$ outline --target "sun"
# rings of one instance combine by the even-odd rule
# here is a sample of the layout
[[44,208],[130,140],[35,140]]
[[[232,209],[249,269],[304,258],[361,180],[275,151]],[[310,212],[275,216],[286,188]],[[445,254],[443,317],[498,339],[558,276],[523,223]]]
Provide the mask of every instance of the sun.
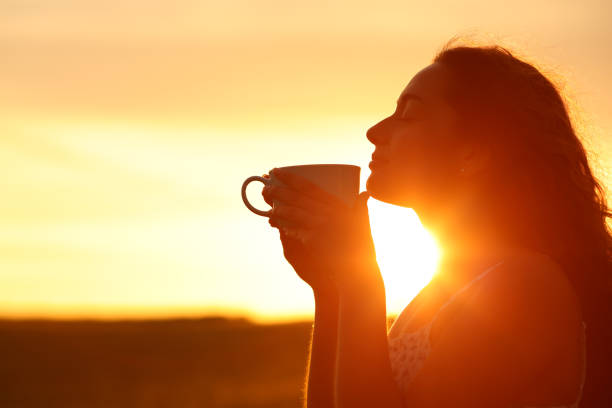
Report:
[[418,294],[420,290],[430,282],[436,272],[440,258],[440,250],[434,238],[422,225],[415,212],[411,209],[382,202],[374,199],[369,199],[368,205],[372,235],[376,251],[377,259],[385,285],[387,308],[387,315],[397,315]]

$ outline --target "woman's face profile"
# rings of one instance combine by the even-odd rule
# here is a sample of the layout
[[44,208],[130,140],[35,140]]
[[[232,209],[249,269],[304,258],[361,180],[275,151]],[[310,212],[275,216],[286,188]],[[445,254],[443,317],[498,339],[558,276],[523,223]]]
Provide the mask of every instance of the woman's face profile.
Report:
[[457,116],[455,112],[446,101],[444,95],[450,80],[450,75],[445,67],[438,63],[433,63],[420,71],[412,78],[399,97],[395,112],[367,130],[367,139],[375,145],[373,156],[383,161],[372,167],[372,172],[367,181],[367,190],[374,199],[415,209],[426,208],[444,198],[441,194],[447,192],[461,168],[457,155],[457,132],[454,124]]

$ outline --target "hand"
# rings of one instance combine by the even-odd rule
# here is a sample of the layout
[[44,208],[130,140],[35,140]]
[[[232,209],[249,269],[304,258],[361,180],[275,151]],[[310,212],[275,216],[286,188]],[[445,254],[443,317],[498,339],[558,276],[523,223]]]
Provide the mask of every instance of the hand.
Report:
[[[316,256],[313,256],[309,247],[304,245],[304,243],[295,233],[295,231],[282,227],[278,223],[278,216],[270,216],[269,223],[271,226],[279,229],[281,241],[285,258],[291,264],[298,276],[310,286],[311,286],[314,292],[332,295],[337,295],[337,289],[334,282],[330,278],[329,273],[325,272],[325,265],[321,264]],[[272,191],[266,186],[262,192],[264,200],[271,206],[273,206],[273,199],[280,200],[284,198],[278,196],[278,191]],[[264,173],[263,178],[269,178],[269,175]]]
[[298,275],[307,274],[307,279],[313,279],[317,283],[332,281],[338,290],[360,287],[367,287],[374,283],[383,283],[376,261],[376,257],[370,228],[367,204],[368,193],[364,192],[359,195],[352,207],[348,206],[345,202],[302,177],[280,169],[275,169],[271,171],[285,186],[264,187],[264,199],[270,204],[274,199],[283,203],[273,209],[270,221],[271,226],[278,227],[278,222],[289,223],[306,234],[306,240],[300,240],[289,235],[291,231],[280,230],[286,259],[293,265]]

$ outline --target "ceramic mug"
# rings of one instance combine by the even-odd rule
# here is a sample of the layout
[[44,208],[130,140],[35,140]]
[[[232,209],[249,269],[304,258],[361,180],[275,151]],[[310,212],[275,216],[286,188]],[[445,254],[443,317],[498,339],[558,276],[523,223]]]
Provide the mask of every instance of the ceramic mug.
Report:
[[[360,166],[341,164],[311,164],[309,165],[300,165],[281,167],[283,169],[300,176],[312,182],[328,192],[338,197],[342,200],[351,208],[359,194],[360,172]],[[259,181],[266,185],[278,185],[283,186],[284,184],[272,174],[269,178],[254,176],[248,177],[244,182],[241,190],[243,202],[249,210],[258,215],[266,217],[270,216],[271,210],[264,211],[256,208],[249,202],[246,194],[246,190],[249,183],[253,181]],[[275,199],[273,202],[273,208],[283,204]],[[283,225],[279,225],[291,231],[293,226],[288,224]],[[294,231],[299,236],[299,231]]]

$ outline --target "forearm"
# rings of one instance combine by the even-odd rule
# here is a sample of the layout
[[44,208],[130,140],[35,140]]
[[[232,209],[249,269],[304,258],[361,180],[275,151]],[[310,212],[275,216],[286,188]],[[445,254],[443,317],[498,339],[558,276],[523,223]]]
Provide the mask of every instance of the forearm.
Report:
[[315,321],[312,336],[311,348],[308,362],[307,385],[307,394],[306,399],[308,408],[335,408],[335,388],[337,341],[339,306],[338,292],[326,293],[315,291]]
[[340,295],[337,367],[336,403],[338,408],[380,407],[389,408],[398,408],[402,407],[401,395],[393,379],[388,351],[386,308],[384,285],[381,280],[367,285],[367,289],[349,290]]

